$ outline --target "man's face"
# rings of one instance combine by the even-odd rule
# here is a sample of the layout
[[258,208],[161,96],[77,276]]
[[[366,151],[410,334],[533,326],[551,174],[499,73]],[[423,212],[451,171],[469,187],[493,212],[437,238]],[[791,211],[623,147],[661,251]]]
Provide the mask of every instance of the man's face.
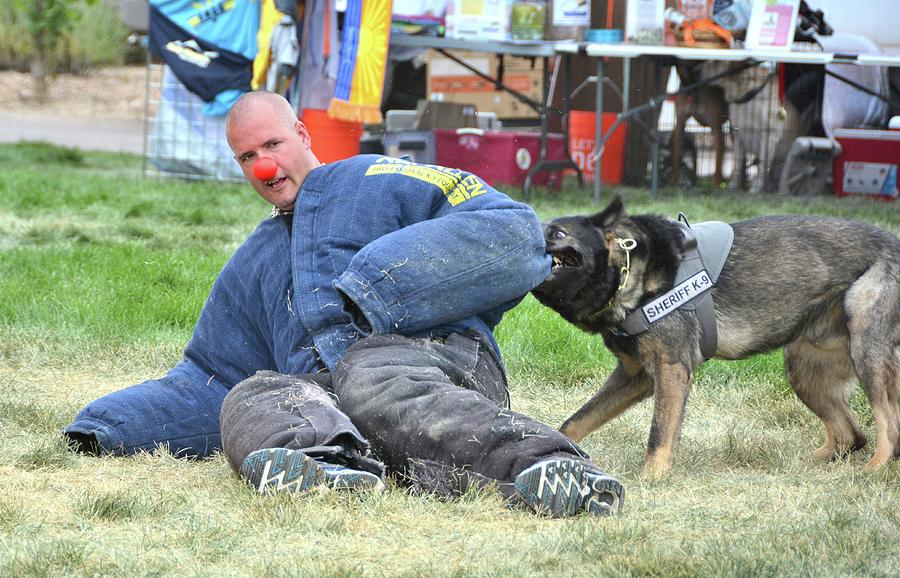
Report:
[[[262,197],[281,209],[289,209],[293,207],[300,187],[307,174],[319,164],[310,150],[310,137],[305,127],[299,120],[295,120],[292,126],[268,106],[259,106],[253,114],[246,115],[239,121],[229,127],[228,140],[245,178]],[[255,162],[262,157],[270,157],[277,165],[277,172],[272,179],[263,182],[252,173]]]

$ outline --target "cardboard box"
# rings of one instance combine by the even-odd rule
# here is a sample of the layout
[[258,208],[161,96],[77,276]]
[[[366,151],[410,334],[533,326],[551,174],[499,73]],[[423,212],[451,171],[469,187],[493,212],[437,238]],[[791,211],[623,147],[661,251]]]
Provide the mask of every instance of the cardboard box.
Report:
[[[437,164],[470,172],[476,175],[492,186],[499,184],[522,186],[529,169],[538,161],[540,150],[540,133],[520,131],[502,131],[470,129],[435,129],[435,155]],[[533,177],[533,184],[558,188],[562,185],[563,171],[540,171]],[[547,146],[547,159],[565,159],[564,141],[561,134],[549,134]]]
[[842,153],[834,162],[833,168],[835,191],[838,196],[862,194],[885,200],[895,200],[898,196],[898,167],[900,167],[900,132],[896,131],[837,129],[833,134],[842,147]]
[[[537,118],[537,112],[504,90],[497,90],[492,82],[480,77],[434,50],[429,50],[426,57],[427,65],[427,96],[428,100],[472,104],[480,112],[495,112],[499,118]],[[539,102],[543,102],[543,60],[505,56],[503,84]],[[452,51],[453,55],[490,76],[496,76],[499,56],[490,53],[463,51]]]

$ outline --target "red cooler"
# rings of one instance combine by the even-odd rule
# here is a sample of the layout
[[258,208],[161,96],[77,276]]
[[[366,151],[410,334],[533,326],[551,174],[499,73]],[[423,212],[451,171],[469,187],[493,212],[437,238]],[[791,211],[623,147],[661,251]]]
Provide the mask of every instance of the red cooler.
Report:
[[835,160],[833,169],[836,195],[841,196],[862,194],[885,200],[892,200],[898,198],[898,167],[900,167],[900,132],[896,131],[862,130],[856,129],[836,129],[833,136],[842,146],[842,154]]
[[[540,146],[540,134],[532,132],[467,129],[435,129],[435,160],[438,165],[465,170],[478,176],[490,185],[501,184],[522,186],[529,170],[539,158]],[[533,176],[533,184],[558,188],[562,185],[562,171],[540,171]],[[559,134],[549,134],[547,146],[547,158],[551,160],[565,159],[563,136]]]

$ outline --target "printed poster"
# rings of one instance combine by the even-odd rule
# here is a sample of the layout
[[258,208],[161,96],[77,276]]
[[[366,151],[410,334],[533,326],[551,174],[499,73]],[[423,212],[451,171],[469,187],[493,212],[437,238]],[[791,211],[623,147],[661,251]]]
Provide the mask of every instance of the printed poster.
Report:
[[758,0],[754,3],[748,27],[746,44],[748,48],[761,48],[791,50],[797,15],[799,8],[799,0]]
[[588,27],[590,23],[590,0],[557,0],[553,3],[552,26],[579,26]]

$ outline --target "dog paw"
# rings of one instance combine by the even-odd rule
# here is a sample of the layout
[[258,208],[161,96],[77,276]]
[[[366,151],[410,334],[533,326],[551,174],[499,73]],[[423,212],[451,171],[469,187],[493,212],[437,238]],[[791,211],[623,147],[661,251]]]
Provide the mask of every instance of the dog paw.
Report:
[[671,467],[668,462],[655,460],[646,461],[643,472],[643,477],[649,480],[657,480],[665,476],[669,471]]
[[874,471],[879,469],[886,465],[890,461],[891,457],[891,452],[880,452],[876,451],[876,454],[866,463],[865,467],[867,470]]
[[813,461],[825,463],[837,460],[841,457],[832,444],[827,444],[820,447],[813,452]]

